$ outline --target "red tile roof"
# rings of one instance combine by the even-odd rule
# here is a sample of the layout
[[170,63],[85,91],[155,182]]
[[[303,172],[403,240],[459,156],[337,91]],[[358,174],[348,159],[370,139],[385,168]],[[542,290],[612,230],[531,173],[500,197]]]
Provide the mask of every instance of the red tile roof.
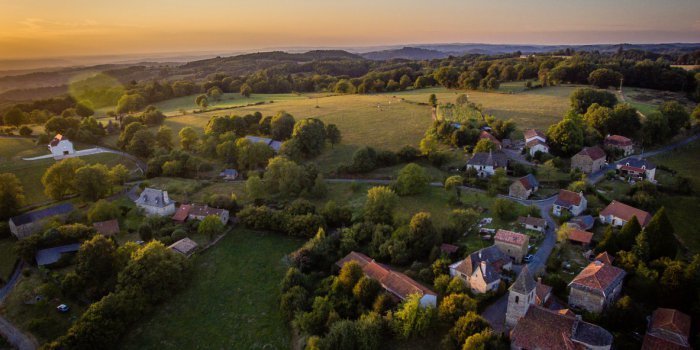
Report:
[[534,140],[529,141],[525,144],[527,148],[531,148],[539,144],[542,145],[546,146],[548,147],[547,143],[542,141],[538,139],[534,139]]
[[592,160],[597,160],[603,158],[605,158],[606,154],[605,154],[604,150],[597,146],[593,146],[595,147],[587,147],[583,149],[575,155],[589,156]]
[[593,233],[586,231],[585,231],[578,229],[571,229],[568,234],[568,239],[572,241],[578,242],[584,244],[590,244],[593,236]]
[[529,241],[529,236],[519,233],[507,230],[499,229],[494,237],[494,240],[516,245],[521,246]]
[[610,135],[605,138],[604,143],[606,145],[616,146],[621,147],[629,146],[633,144],[632,140],[626,137],[619,135]]
[[120,231],[118,220],[115,219],[111,220],[93,223],[93,227],[95,228],[96,232],[105,236],[111,236],[119,233]]
[[691,322],[691,318],[687,315],[675,309],[659,308],[652,313],[647,332],[642,348],[643,350],[654,349],[690,349],[688,338],[690,333]]
[[517,219],[517,222],[523,225],[527,225],[540,227],[544,227],[546,224],[546,220],[541,218],[531,217],[533,216],[522,217],[522,216]]
[[524,131],[524,137],[526,140],[537,137],[541,137],[541,138],[546,140],[546,138],[545,134],[538,130],[534,129],[529,129]]
[[336,262],[336,265],[342,268],[345,264],[346,263],[353,260],[359,263],[362,268],[373,260],[364,254],[359,252],[352,251],[347,255],[343,258]]
[[569,205],[578,206],[581,204],[581,196],[579,193],[573,192],[568,190],[560,189],[557,200],[557,202],[562,202]]
[[595,257],[594,261],[600,261],[606,264],[612,264],[614,260],[614,256],[613,258],[607,251],[603,251],[605,252],[602,252]]
[[619,202],[613,200],[604,210],[600,212],[600,216],[611,216],[619,218],[625,221],[631,220],[633,216],[636,216],[641,226],[644,227],[648,224],[652,217],[649,213],[643,210],[632,207],[623,203]]
[[188,217],[191,207],[191,205],[187,204],[182,204],[177,210],[175,214],[172,216],[172,220],[180,222],[185,222]]
[[51,146],[56,146],[61,142],[59,141],[63,140],[63,136],[60,134],[56,134],[56,135],[52,141],[50,143]]
[[600,261],[593,261],[575,277],[569,285],[573,287],[578,287],[582,289],[590,291],[596,294],[605,295],[611,293],[617,284],[621,283],[626,273],[622,269]]
[[489,140],[500,148],[501,144],[501,143],[498,139],[488,132],[486,131],[481,131],[480,136],[479,134],[479,139],[484,139],[484,138]]

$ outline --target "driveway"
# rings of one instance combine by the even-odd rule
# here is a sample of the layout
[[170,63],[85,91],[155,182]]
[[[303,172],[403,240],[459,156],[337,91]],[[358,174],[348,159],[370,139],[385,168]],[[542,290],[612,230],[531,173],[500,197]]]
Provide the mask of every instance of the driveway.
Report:
[[[38,344],[34,338],[25,334],[4,317],[0,316],[0,334],[14,347],[20,350],[33,350],[38,348]],[[17,266],[9,280],[0,290],[0,303],[2,303],[14,287],[19,279],[25,264],[22,260]]]

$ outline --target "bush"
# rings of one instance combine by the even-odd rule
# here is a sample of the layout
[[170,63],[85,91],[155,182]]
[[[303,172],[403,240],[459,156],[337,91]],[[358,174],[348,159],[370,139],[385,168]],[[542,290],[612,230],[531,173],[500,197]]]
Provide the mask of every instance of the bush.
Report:
[[26,126],[22,126],[19,130],[19,134],[22,136],[30,136],[33,132],[34,131],[30,128]]

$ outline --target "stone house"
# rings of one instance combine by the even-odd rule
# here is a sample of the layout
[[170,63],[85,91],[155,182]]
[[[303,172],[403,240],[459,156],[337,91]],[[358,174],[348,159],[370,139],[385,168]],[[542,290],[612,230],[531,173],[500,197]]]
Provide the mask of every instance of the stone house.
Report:
[[529,174],[516,180],[510,185],[509,190],[509,196],[522,199],[526,199],[530,197],[533,193],[537,191],[539,187],[539,183],[534,176],[535,175]]
[[48,145],[48,149],[56,160],[62,159],[69,156],[74,154],[75,150],[72,142],[70,141],[61,134],[57,134]]
[[492,176],[498,168],[502,168],[507,171],[508,162],[508,158],[504,153],[499,151],[495,152],[489,151],[488,153],[482,152],[475,153],[469,160],[466,166],[467,170],[474,169],[479,177],[485,177]]
[[23,239],[33,234],[41,231],[47,219],[54,217],[64,217],[74,210],[73,204],[68,203],[62,204],[22,214],[9,219],[8,223],[10,230],[15,237],[19,239]]
[[620,202],[613,200],[610,204],[599,213],[599,219],[601,223],[619,227],[624,226],[632,217],[636,217],[641,226],[644,227],[648,224],[652,217],[651,214],[643,210],[635,208]]
[[172,215],[175,211],[175,202],[169,198],[167,191],[160,190],[152,188],[145,188],[135,202],[136,206],[144,210],[146,215],[167,216]]
[[664,349],[683,350],[692,348],[689,341],[691,325],[691,318],[687,315],[675,309],[659,308],[654,311],[649,319],[647,330],[642,346],[642,350],[651,350]]
[[619,135],[607,135],[604,140],[604,148],[615,149],[622,151],[624,157],[626,157],[630,155],[634,152],[634,148],[633,141],[626,137]]
[[626,274],[625,271],[617,267],[613,266],[608,254],[601,254],[575,277],[569,284],[569,294],[568,303],[573,306],[581,308],[593,313],[599,313],[616,300],[622,289],[623,281]]
[[588,174],[596,172],[602,169],[606,163],[606,154],[599,146],[595,146],[593,147],[587,147],[583,149],[571,158],[571,168],[580,170],[584,173]]
[[501,280],[501,274],[503,270],[510,270],[512,267],[512,259],[506,255],[497,247],[494,245],[489,247],[481,249],[469,255],[465,259],[452,264],[449,267],[451,277],[457,277],[464,281],[469,287],[473,293],[479,294],[497,290]]
[[529,237],[527,235],[507,230],[499,229],[494,236],[494,244],[505,254],[513,258],[514,262],[518,264],[522,262],[523,257],[528,254]]
[[545,231],[548,225],[546,220],[541,218],[531,217],[533,216],[522,217],[522,216],[517,219],[517,223],[526,229],[531,230],[542,232],[546,232]]
[[200,221],[209,216],[217,216],[223,224],[226,225],[230,218],[229,210],[208,207],[208,205],[190,204],[182,204],[175,213],[172,218],[175,221],[183,223],[187,220],[196,220]]
[[554,215],[558,217],[562,216],[566,212],[574,216],[580,215],[587,207],[587,201],[585,197],[582,192],[577,193],[567,190],[561,189],[553,205],[552,210]]
[[652,163],[646,160],[642,159],[632,158],[628,158],[616,164],[616,169],[618,170],[619,174],[625,177],[628,177],[634,180],[647,180],[656,184],[655,177],[656,166]]

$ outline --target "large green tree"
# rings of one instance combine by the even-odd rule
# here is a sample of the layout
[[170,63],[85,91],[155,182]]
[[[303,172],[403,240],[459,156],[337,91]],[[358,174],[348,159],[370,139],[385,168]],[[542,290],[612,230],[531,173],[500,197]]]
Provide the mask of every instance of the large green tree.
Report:
[[393,219],[393,212],[398,202],[398,197],[394,191],[387,187],[383,186],[376,186],[378,187],[373,187],[368,190],[367,197],[364,207],[364,216],[366,220],[376,223],[392,223]]
[[316,156],[322,152],[326,141],[326,129],[324,124],[321,120],[314,118],[306,118],[295,123],[293,130],[292,136],[303,156],[308,157]]
[[414,163],[410,163],[402,168],[399,172],[395,185],[396,192],[402,196],[412,195],[420,193],[425,190],[429,182],[429,178],[424,168]]
[[57,162],[48,168],[42,177],[42,183],[44,187],[46,196],[58,200],[63,199],[66,195],[77,192],[74,181],[77,170],[85,166],[85,162],[78,158],[69,158]]
[[24,205],[25,196],[24,195],[24,190],[22,184],[15,174],[9,173],[2,173],[0,176],[0,219],[6,219],[19,213],[19,209]]
[[109,176],[109,170],[104,164],[96,164],[92,165],[87,165],[76,170],[74,180],[74,187],[76,191],[84,200],[94,201],[108,195],[111,189],[111,182]]

